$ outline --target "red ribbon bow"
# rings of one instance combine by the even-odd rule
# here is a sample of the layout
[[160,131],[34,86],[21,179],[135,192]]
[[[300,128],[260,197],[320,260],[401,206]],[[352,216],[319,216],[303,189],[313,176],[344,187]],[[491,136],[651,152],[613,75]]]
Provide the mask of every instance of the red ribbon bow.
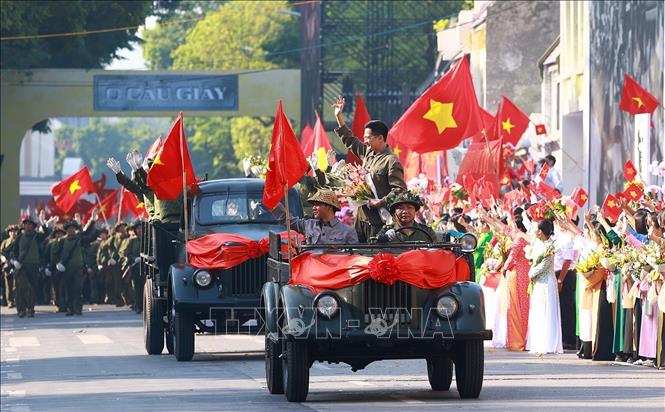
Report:
[[369,277],[377,282],[392,285],[399,279],[399,271],[396,259],[394,255],[386,253],[378,253],[368,264]]

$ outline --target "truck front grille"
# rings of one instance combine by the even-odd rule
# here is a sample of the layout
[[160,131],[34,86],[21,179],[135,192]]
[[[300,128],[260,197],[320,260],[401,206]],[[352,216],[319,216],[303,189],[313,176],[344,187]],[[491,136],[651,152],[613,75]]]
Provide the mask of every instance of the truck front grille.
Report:
[[235,296],[252,297],[256,297],[260,296],[261,290],[266,278],[267,268],[267,258],[266,256],[249,260],[228,270],[226,276],[230,275],[231,283],[231,294]]
[[388,285],[376,282],[370,279],[364,282],[363,301],[363,306],[366,323],[370,323],[373,318],[382,317],[390,326],[398,315],[399,319],[398,324],[401,325],[409,324],[411,321],[410,313],[412,306],[411,286],[403,282],[397,282],[392,285]]

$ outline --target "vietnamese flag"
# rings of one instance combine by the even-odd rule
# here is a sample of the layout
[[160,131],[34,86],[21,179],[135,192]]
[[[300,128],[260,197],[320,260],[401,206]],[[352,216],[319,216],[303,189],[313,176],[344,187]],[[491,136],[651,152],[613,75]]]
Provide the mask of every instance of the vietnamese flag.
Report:
[[95,186],[95,190],[97,194],[101,196],[101,194],[105,192],[104,191],[106,183],[106,175],[104,174],[103,173],[100,179],[93,182]]
[[620,105],[620,109],[634,115],[637,114],[647,113],[652,114],[660,103],[659,103],[657,99],[641,86],[629,75],[625,73]]
[[283,111],[282,100],[279,100],[273,130],[271,147],[269,155],[266,177],[263,195],[263,204],[267,209],[272,210],[280,201],[287,190],[297,183],[300,178],[307,172],[308,164],[306,159],[289,122]]
[[303,147],[302,151],[306,158],[315,153],[317,160],[317,168],[322,171],[326,170],[328,165],[327,156],[328,151],[332,149],[327,135],[323,126],[323,124],[318,114],[316,114],[316,121],[310,138],[306,145]]
[[541,168],[541,169],[538,174],[541,180],[545,180],[548,174],[551,167],[549,164],[550,163],[544,162]]
[[131,192],[123,188],[121,194],[120,208],[123,216],[126,216],[131,213],[134,217],[139,218],[147,218],[148,215],[143,202],[140,202],[135,195]]
[[163,142],[160,135],[155,140],[151,145],[146,153],[145,157],[148,159],[154,160],[157,155],[161,149]]
[[300,142],[301,147],[304,153],[306,153],[306,148],[313,145],[311,141],[313,137],[313,129],[309,123],[308,121],[305,126],[301,131]]
[[396,143],[419,153],[451,149],[458,146],[464,138],[471,137],[484,127],[472,80],[466,55],[458,61],[455,66],[451,69],[417,99],[390,130],[389,135],[393,137],[392,147],[396,147]]
[[192,164],[190,159],[184,132],[183,123],[183,115],[181,111],[173,125],[169,134],[155,157],[151,167],[147,174],[147,184],[153,191],[158,199],[165,200],[174,200],[178,198],[183,190],[183,173],[185,176],[184,183],[187,187],[197,182],[196,180]]
[[[369,122],[371,118],[365,103],[364,99],[360,93],[356,93],[356,102],[353,120],[352,123],[352,129],[353,135],[357,137],[362,141],[364,140],[364,134],[365,124]],[[347,154],[347,163],[356,164],[360,164],[362,161],[349,150]]]
[[621,207],[617,198],[611,194],[608,194],[606,197],[602,207],[603,209],[603,215],[608,218],[609,218],[615,223],[621,211]]
[[65,213],[69,212],[83,194],[96,191],[96,187],[91,178],[87,166],[84,167],[69,177],[54,185],[51,190],[56,205]]
[[625,179],[629,182],[633,182],[638,174],[637,170],[631,160],[629,160],[625,163],[623,172]]
[[118,213],[117,200],[118,190],[113,190],[108,196],[101,200],[101,202],[95,205],[86,212],[84,221],[88,222],[90,218],[93,210],[98,209],[101,216],[106,220],[110,219]]
[[552,200],[560,198],[561,194],[557,190],[552,187],[548,185],[543,181],[540,181],[536,186],[536,192],[542,196],[546,199],[551,201]]
[[586,191],[581,187],[577,187],[573,193],[571,197],[574,203],[579,207],[583,207],[587,201],[588,199],[588,195]]
[[639,200],[643,197],[644,192],[643,191],[637,184],[633,183],[623,192],[624,198],[631,201],[635,201],[635,202]]
[[497,115],[494,120],[494,136],[502,138],[504,143],[510,143],[516,147],[520,139],[529,126],[530,121],[528,116],[512,102],[507,97],[503,96]]
[[483,125],[482,129],[474,135],[472,139],[472,143],[485,142],[487,138],[487,140],[494,140],[495,138],[491,130],[493,126],[495,120],[495,116],[483,108],[479,106],[481,116],[481,120]]
[[544,124],[537,124],[539,125],[535,125],[535,131],[537,135],[545,135],[548,133]]

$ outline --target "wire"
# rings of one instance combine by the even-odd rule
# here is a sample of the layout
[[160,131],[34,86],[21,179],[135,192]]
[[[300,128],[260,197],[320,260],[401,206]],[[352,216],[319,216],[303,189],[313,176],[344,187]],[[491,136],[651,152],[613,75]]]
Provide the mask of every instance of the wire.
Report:
[[[139,25],[121,27],[93,30],[89,30],[73,32],[55,33],[48,34],[26,35],[8,36],[0,37],[0,41],[27,40],[51,38],[83,36],[95,34],[124,31],[129,30],[136,30],[143,26],[143,24]],[[206,14],[195,18],[183,19],[175,21],[168,21],[159,23],[161,26],[177,24],[185,22],[200,20],[206,17]],[[298,6],[318,2],[320,0],[307,0],[290,4],[290,6]]]

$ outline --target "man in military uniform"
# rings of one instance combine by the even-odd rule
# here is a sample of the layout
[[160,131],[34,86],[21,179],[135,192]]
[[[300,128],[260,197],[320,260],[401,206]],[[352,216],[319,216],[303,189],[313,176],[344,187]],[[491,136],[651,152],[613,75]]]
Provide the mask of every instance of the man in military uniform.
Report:
[[41,245],[49,234],[49,229],[44,225],[39,232],[36,229],[38,224],[30,217],[26,217],[23,221],[23,230],[14,241],[11,254],[12,258],[12,263],[16,270],[15,274],[16,292],[16,306],[19,317],[34,317],[34,309],[36,296],[36,292],[40,284],[40,266],[42,262],[41,253]]
[[[436,242],[436,233],[428,226],[415,221],[416,212],[420,209],[422,202],[419,196],[409,191],[405,191],[391,199],[390,210],[394,217],[394,223],[384,226],[377,236],[378,242],[397,242],[420,241],[428,243]],[[409,229],[399,230],[399,228],[413,227],[418,229]]]
[[62,279],[62,274],[56,270],[52,263],[54,259],[53,255],[54,251],[54,246],[66,233],[62,227],[56,226],[53,230],[45,245],[43,254],[44,272],[48,280],[46,281],[49,285],[49,290],[48,295],[52,298],[54,303],[58,308],[58,312],[66,312]]
[[101,271],[105,273],[104,278],[106,279],[107,291],[109,298],[109,303],[114,303],[118,308],[128,303],[123,296],[122,273],[120,269],[119,261],[120,257],[119,252],[121,244],[127,236],[125,222],[118,222],[114,227],[114,233],[105,240],[100,243],[97,255],[97,264],[102,267]]
[[[321,189],[307,200],[312,204],[313,215],[313,219],[301,218],[291,218],[291,229],[303,234],[307,244],[349,244],[358,243],[358,239],[356,231],[351,227],[343,223],[335,216],[335,212],[340,210],[340,205],[336,195],[333,191],[329,190]],[[284,213],[284,207],[281,202],[273,212],[280,221],[283,217]]]
[[83,231],[79,232],[80,226],[76,221],[65,221],[64,228],[67,234],[59,242],[54,245],[55,268],[64,275],[62,281],[65,289],[66,300],[67,316],[78,315],[82,315],[82,284],[84,265],[83,245],[87,245],[95,240],[97,236],[95,225],[99,211],[94,209],[91,218],[88,222]]
[[97,239],[86,246],[84,252],[86,269],[88,274],[88,279],[90,291],[89,292],[90,303],[97,304],[101,304],[104,302],[105,288],[105,279],[98,269],[97,260],[97,255],[100,243],[101,243],[101,233],[108,234],[108,230],[104,228],[98,230],[99,233]]
[[1,242],[0,247],[0,255],[2,263],[2,274],[3,290],[4,294],[3,298],[9,308],[15,307],[15,269],[11,262],[11,253],[15,239],[17,238],[19,231],[18,225],[9,225],[6,230],[8,237]]
[[115,304],[115,297],[113,294],[113,281],[112,274],[108,269],[108,261],[111,256],[108,250],[106,249],[108,246],[107,242],[109,238],[108,230],[104,228],[99,231],[97,242],[98,242],[96,258],[97,269],[100,279],[104,286],[104,293],[101,297],[102,303]]
[[388,127],[382,122],[377,120],[372,120],[365,125],[364,142],[354,136],[351,130],[346,126],[343,114],[345,103],[344,98],[339,97],[333,106],[334,111],[339,127],[335,129],[335,133],[339,136],[347,148],[362,160],[363,169],[369,174],[376,190],[377,199],[369,200],[357,210],[355,226],[360,242],[366,242],[380,231],[384,224],[380,210],[388,205],[388,198],[406,190],[403,168],[398,158],[387,144]]
[[120,260],[123,273],[123,280],[127,282],[131,282],[131,289],[133,292],[133,310],[137,313],[142,313],[143,309],[142,305],[143,291],[145,281],[142,277],[140,271],[140,256],[141,246],[142,222],[138,219],[130,227],[130,236],[123,243],[120,250]]

